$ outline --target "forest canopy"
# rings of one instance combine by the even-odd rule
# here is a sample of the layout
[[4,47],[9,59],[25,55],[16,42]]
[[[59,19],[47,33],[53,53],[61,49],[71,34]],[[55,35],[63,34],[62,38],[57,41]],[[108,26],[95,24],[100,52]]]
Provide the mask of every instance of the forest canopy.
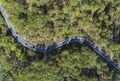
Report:
[[[47,46],[52,44],[63,39],[76,36],[86,38],[92,41],[109,55],[111,59],[118,63],[120,66],[120,8],[120,0],[0,0],[0,3],[4,8],[8,15],[11,22],[20,35],[28,42],[34,45],[40,46],[38,45],[44,44]],[[120,81],[120,74],[91,49],[83,43],[74,43],[67,45],[61,47],[53,51],[46,54],[36,53],[24,47],[15,40],[10,33],[10,32],[4,19],[0,12],[0,81]]]

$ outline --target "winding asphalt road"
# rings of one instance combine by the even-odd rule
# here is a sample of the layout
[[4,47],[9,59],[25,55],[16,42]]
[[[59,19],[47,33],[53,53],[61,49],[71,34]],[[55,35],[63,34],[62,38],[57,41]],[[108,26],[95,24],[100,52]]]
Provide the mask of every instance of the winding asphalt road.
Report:
[[49,52],[57,48],[70,43],[76,42],[80,43],[81,42],[87,45],[92,49],[104,59],[106,60],[106,62],[118,71],[120,72],[120,66],[115,62],[111,59],[110,58],[108,55],[97,46],[92,42],[89,40],[85,38],[78,37],[74,37],[63,40],[55,44],[51,45],[47,47],[42,47],[40,48],[36,46],[32,45],[24,40],[16,31],[14,28],[14,27],[10,21],[9,22],[8,17],[2,6],[0,4],[0,11],[7,24],[9,29],[11,30],[13,37],[25,47],[36,52],[44,53]]

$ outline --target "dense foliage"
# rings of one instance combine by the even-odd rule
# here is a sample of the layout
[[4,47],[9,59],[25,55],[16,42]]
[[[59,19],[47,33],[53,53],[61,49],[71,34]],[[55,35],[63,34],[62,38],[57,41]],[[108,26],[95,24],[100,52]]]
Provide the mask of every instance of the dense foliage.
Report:
[[[42,44],[49,45],[55,42],[54,37],[58,41],[69,37],[78,36],[87,38],[93,41],[93,42],[104,50],[109,54],[110,58],[120,64],[120,51],[119,53],[120,47],[120,0],[0,0],[0,2],[5,9],[8,15],[9,15],[9,19],[13,24],[20,35],[27,41],[33,44],[38,45]],[[25,48],[14,39],[11,35],[10,31],[7,26],[1,14],[0,16],[0,81],[112,81],[110,80],[116,81],[120,81],[120,74],[118,73],[100,57],[91,49],[85,45],[81,43],[82,44],[75,43],[68,45],[66,45],[51,52],[46,54],[35,53]],[[110,38],[111,34],[114,37]]]

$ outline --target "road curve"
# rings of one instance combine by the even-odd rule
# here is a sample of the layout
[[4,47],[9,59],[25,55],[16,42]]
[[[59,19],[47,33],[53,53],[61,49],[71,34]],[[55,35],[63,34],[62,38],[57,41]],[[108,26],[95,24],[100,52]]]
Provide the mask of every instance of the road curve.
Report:
[[42,48],[32,45],[24,40],[17,32],[14,28],[14,27],[10,21],[9,22],[8,17],[2,6],[0,4],[0,11],[7,24],[9,29],[11,30],[12,34],[13,37],[25,47],[33,51],[43,53],[49,52],[57,48],[70,43],[76,42],[80,43],[81,42],[85,44],[91,48],[92,49],[104,59],[106,60],[106,62],[118,71],[120,72],[120,66],[115,62],[111,59],[110,58],[108,55],[97,46],[92,42],[89,40],[85,38],[78,37],[74,37],[66,39],[54,44],[47,47],[40,47]]

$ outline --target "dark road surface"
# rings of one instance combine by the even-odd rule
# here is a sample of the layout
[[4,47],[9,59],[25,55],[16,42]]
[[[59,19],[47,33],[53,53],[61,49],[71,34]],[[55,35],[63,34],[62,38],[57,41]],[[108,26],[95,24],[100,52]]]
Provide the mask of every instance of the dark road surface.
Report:
[[104,59],[106,60],[109,65],[110,65],[118,71],[120,72],[120,66],[115,62],[111,59],[110,58],[107,54],[98,47],[92,42],[89,40],[85,38],[78,37],[74,37],[63,40],[55,44],[51,45],[47,47],[44,47],[40,48],[36,46],[32,45],[24,40],[16,31],[14,28],[14,27],[8,19],[8,17],[2,6],[0,4],[0,11],[7,24],[9,29],[11,30],[13,37],[25,47],[30,49],[31,50],[35,51],[36,52],[44,53],[49,52],[57,48],[70,43],[76,42],[80,43],[81,42],[85,44],[91,48],[92,49]]

